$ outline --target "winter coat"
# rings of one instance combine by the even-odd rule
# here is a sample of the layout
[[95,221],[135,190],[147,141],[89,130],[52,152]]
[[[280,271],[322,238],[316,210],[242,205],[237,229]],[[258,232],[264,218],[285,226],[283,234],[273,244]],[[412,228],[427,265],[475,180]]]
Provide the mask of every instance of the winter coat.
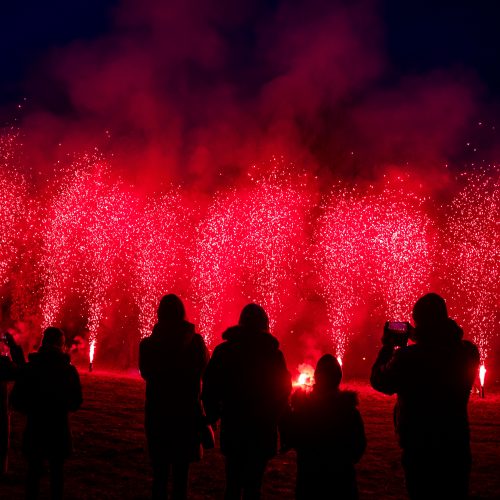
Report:
[[10,349],[12,360],[7,356],[0,356],[0,459],[7,454],[9,443],[9,435],[10,431],[9,420],[8,393],[8,386],[9,382],[14,381],[17,375],[19,368],[25,363],[24,355],[21,347],[17,345],[12,345]]
[[453,320],[449,319],[444,323],[435,327],[433,331],[421,332],[421,341],[394,351],[392,347],[386,345],[382,348],[372,369],[371,384],[376,390],[390,395],[396,393],[398,398],[395,410],[395,424],[401,447],[405,450],[421,450],[430,454],[438,454],[443,457],[459,455],[470,462],[469,428],[467,408],[470,392],[476,376],[479,363],[479,354],[476,346],[470,342],[462,340],[463,332]]
[[202,398],[209,421],[215,423],[220,417],[221,421],[220,441],[221,450],[225,455],[237,456],[242,455],[265,459],[272,457],[277,451],[278,422],[286,409],[291,388],[291,382],[283,354],[279,349],[279,343],[271,334],[259,331],[253,331],[237,326],[225,331],[222,337],[224,342],[216,347],[204,375]]
[[26,425],[23,442],[23,451],[27,457],[35,457],[63,459],[69,456],[72,450],[72,442],[69,418],[69,412],[78,410],[82,403],[82,394],[79,376],[75,367],[71,364],[69,356],[58,349],[46,348],[41,347],[38,352],[30,354],[28,363],[21,368],[14,386],[11,396],[12,406],[17,410],[27,415]]
[[185,321],[177,325],[166,325],[158,323],[154,328],[152,335],[142,340],[140,344],[139,363],[140,372],[146,382],[145,427],[150,456],[153,461],[160,460],[189,462],[200,459],[200,434],[203,421],[203,413],[200,398],[201,378],[208,361],[209,354],[202,337],[194,332],[194,325]]
[[341,391],[337,389],[320,390],[316,385],[310,395],[298,390],[292,398],[292,412],[286,420],[286,444],[297,451],[297,482],[296,495],[298,499],[318,498],[336,498],[344,500],[358,498],[354,465],[359,461],[366,447],[366,441],[363,422],[357,407],[358,402],[356,393],[349,391]]

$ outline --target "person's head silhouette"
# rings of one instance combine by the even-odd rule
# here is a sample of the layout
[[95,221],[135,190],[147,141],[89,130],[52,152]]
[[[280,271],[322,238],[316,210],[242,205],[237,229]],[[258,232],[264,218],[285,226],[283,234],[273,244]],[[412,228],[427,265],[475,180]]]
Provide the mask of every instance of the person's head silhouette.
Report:
[[319,360],[316,366],[314,377],[316,389],[317,388],[324,390],[332,390],[339,387],[342,377],[342,370],[337,358],[330,354],[324,354]]
[[60,350],[64,347],[65,341],[65,337],[63,331],[58,328],[54,327],[49,327],[44,330],[43,335],[41,346],[44,349],[56,349]]
[[159,306],[157,312],[157,316],[160,323],[173,323],[175,324],[180,323],[184,320],[186,315],[184,306],[181,300],[177,295],[173,294],[169,294],[162,297],[160,301]]
[[244,307],[240,315],[239,321],[239,325],[245,328],[266,332],[269,330],[269,319],[264,309],[260,306],[254,303],[250,303]]
[[447,307],[444,299],[436,293],[429,293],[418,299],[414,306],[412,315],[415,322],[415,326],[418,328],[426,328],[438,324],[442,324],[448,317]]

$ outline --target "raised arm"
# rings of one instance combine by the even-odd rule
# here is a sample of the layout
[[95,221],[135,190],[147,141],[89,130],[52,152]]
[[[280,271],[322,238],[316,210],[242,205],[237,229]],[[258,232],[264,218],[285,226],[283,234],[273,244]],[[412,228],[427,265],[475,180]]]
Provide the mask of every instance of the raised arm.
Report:
[[372,368],[370,382],[373,388],[378,391],[386,394],[391,395],[397,392],[401,378],[401,365],[398,354],[392,346],[384,345],[379,352],[376,360]]

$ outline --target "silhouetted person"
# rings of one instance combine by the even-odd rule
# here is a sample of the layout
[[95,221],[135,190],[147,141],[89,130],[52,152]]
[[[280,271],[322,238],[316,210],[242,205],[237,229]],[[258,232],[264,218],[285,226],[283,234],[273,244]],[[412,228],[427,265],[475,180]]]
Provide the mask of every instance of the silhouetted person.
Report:
[[190,463],[200,459],[201,426],[205,422],[200,399],[201,378],[208,361],[209,354],[202,337],[195,333],[194,325],[186,321],[184,305],[176,295],[171,294],[163,297],[160,302],[157,314],[158,320],[151,335],[140,342],[139,370],[146,382],[145,427],[149,453],[153,470],[153,479],[152,494],[153,499],[167,499],[167,490],[170,468],[172,475],[172,497],[177,500],[187,498],[188,472]]
[[342,500],[354,500],[358,498],[355,465],[360,459],[366,447],[366,441],[363,422],[357,407],[358,402],[356,393],[339,389],[342,376],[342,370],[336,358],[328,353],[318,361],[315,373],[315,383],[310,394],[298,389],[292,397],[292,411],[285,426],[287,430],[286,445],[297,450],[297,473],[296,498],[300,500],[331,498]]
[[11,333],[5,332],[2,341],[10,353],[10,358],[6,355],[0,355],[0,476],[6,473],[8,468],[8,458],[10,431],[10,415],[8,401],[8,383],[14,381],[19,369],[25,362],[23,351],[21,347],[17,345]]
[[51,498],[60,500],[63,496],[63,468],[65,459],[69,456],[72,450],[72,443],[69,419],[69,412],[78,410],[82,402],[82,394],[79,376],[75,367],[71,364],[69,355],[62,351],[65,341],[63,331],[54,327],[49,327],[44,332],[41,346],[37,352],[30,354],[28,363],[21,368],[11,395],[11,401],[14,408],[27,415],[26,425],[23,442],[23,451],[28,460],[28,472],[26,494],[26,499],[34,499],[38,497],[40,480],[43,472],[44,462],[48,462],[50,474]]
[[222,334],[224,342],[216,347],[204,375],[202,397],[209,422],[214,423],[221,418],[220,444],[226,459],[226,499],[259,499],[263,476],[267,462],[277,451],[278,422],[286,410],[291,389],[290,376],[278,342],[269,332],[269,320],[264,310],[256,304],[249,304],[242,311],[238,326],[231,327]]
[[397,393],[398,397],[394,415],[396,428],[402,450],[402,462],[405,473],[407,490],[411,499],[467,499],[471,461],[471,457],[467,406],[471,389],[476,376],[479,362],[479,354],[475,344],[462,340],[463,330],[448,316],[445,300],[438,295],[430,293],[417,300],[413,310],[415,326],[412,337],[416,344],[395,349],[386,330],[383,337],[383,346],[372,369],[371,384],[377,390],[387,394]]

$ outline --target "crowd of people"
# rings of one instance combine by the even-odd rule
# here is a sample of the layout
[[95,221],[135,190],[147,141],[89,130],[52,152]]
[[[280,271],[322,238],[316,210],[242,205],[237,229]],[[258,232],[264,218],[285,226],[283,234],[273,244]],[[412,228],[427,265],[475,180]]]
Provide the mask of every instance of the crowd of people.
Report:
[[[220,449],[225,458],[225,500],[260,498],[263,478],[268,461],[279,451],[297,450],[296,499],[357,499],[358,495],[355,467],[366,449],[365,431],[356,393],[341,389],[342,369],[336,358],[330,354],[323,355],[317,363],[312,391],[292,391],[291,377],[278,341],[269,331],[269,320],[263,308],[251,303],[242,310],[238,324],[223,332],[222,341],[210,356],[203,338],[187,320],[184,305],[175,294],[163,296],[158,308],[158,320],[150,336],[141,341],[139,351],[139,370],[146,383],[145,430],[152,469],[152,499],[166,499],[170,488],[172,499],[187,499],[190,463],[201,459],[201,449],[215,447],[214,430],[220,430]],[[376,390],[389,395],[397,394],[394,420],[401,450],[407,490],[411,500],[467,499],[471,457],[467,405],[479,364],[479,354],[475,345],[463,339],[463,331],[448,315],[444,298],[432,293],[419,298],[413,309],[414,326],[407,331],[412,344],[401,346],[387,325],[382,336],[382,347],[372,369],[371,384]],[[71,450],[71,436],[68,415],[83,403],[79,375],[64,350],[64,333],[53,326],[45,330],[41,346],[27,361],[11,335],[6,334],[4,341],[10,350],[11,357],[0,357],[0,456],[3,473],[7,468],[9,405],[7,399],[7,382],[15,381],[9,401],[13,408],[28,415],[22,448],[28,462],[26,498],[37,499],[43,463],[49,463],[52,499],[63,498],[63,465]]]

